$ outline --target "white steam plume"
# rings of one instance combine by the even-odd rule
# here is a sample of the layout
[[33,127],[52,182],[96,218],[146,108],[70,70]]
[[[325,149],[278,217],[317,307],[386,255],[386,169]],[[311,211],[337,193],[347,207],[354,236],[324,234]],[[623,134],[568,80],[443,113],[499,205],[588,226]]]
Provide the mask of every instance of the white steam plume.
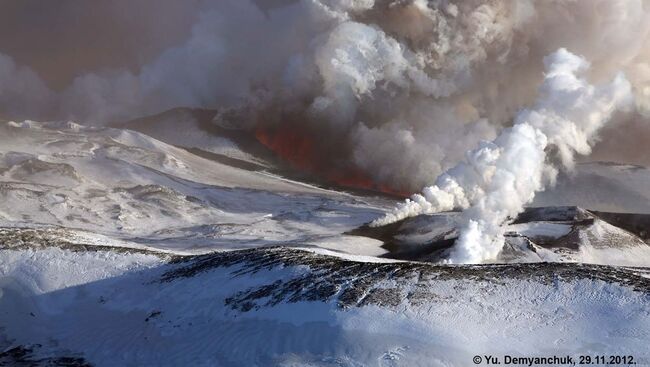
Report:
[[[27,68],[0,65],[0,115],[27,116],[41,110],[51,111],[51,118],[73,119],[81,123],[98,124],[123,121],[181,106],[220,110],[218,124],[253,129],[260,124],[282,124],[289,115],[294,122],[330,135],[322,141],[336,141],[338,158],[321,151],[323,158],[352,163],[375,182],[403,192],[413,192],[429,184],[464,157],[465,152],[484,140],[493,140],[502,128],[510,126],[518,110],[534,104],[544,67],[542,57],[564,46],[591,61],[590,77],[594,80],[608,80],[621,69],[632,83],[637,111],[609,125],[616,126],[627,122],[626,128],[609,128],[603,134],[605,153],[595,147],[599,159],[605,160],[622,150],[620,146],[606,145],[609,137],[632,142],[625,159],[650,157],[645,140],[624,138],[646,136],[650,130],[650,8],[645,0],[205,0],[184,3],[198,15],[185,40],[180,37],[165,51],[136,63],[139,67],[90,68],[81,70],[66,88],[48,92]],[[65,53],[51,62],[51,46],[27,43],[35,56],[57,73],[57,65],[66,63]],[[83,28],[63,32],[71,45],[78,34],[81,54],[90,53]],[[145,32],[165,38],[176,29],[165,22],[146,22],[156,29]],[[159,7],[175,1],[139,0],[137,9]],[[131,2],[115,2],[116,13],[131,14]],[[119,35],[140,32],[127,26]],[[23,19],[21,25],[39,20]],[[71,52],[70,59],[78,59],[78,54]],[[174,12],[173,8],[155,14]]]
[[588,61],[561,48],[556,52],[545,58],[546,72],[538,100],[533,108],[522,111],[516,116],[513,127],[504,129],[494,141],[481,143],[479,147],[467,153],[466,160],[441,175],[433,186],[426,187],[421,194],[416,194],[384,217],[373,222],[374,226],[383,225],[416,215],[463,209],[460,235],[451,253],[449,261],[453,263],[475,263],[495,259],[503,246],[504,223],[522,211],[525,204],[532,201],[535,194],[554,178],[556,171],[552,164],[554,151],[564,167],[571,168],[575,154],[589,154],[596,134],[611,117],[616,110],[632,102],[631,84],[620,74],[610,83],[596,87],[589,84],[583,76],[589,67]]

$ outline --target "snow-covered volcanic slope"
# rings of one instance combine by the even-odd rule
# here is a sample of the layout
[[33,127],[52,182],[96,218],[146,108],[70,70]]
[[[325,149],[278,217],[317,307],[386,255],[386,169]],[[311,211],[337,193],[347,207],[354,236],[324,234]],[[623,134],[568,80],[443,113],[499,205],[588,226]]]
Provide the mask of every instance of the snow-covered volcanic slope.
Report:
[[[454,212],[412,218],[386,227],[372,229],[363,226],[394,206],[394,199],[335,191],[284,178],[266,170],[268,159],[254,155],[231,136],[210,136],[203,147],[185,145],[188,141],[171,141],[163,125],[152,122],[151,136],[125,129],[84,127],[73,123],[0,122],[0,365],[131,366],[201,365],[221,366],[468,366],[474,355],[559,355],[606,354],[633,355],[640,366],[650,361],[650,283],[648,239],[650,171],[645,168],[596,163],[580,164],[573,175],[561,177],[554,194],[540,200],[563,198],[561,202],[535,202],[545,208],[530,208],[508,227],[507,244],[499,260],[506,264],[449,266],[404,260],[438,261],[457,235]],[[620,205],[638,214],[613,214]],[[221,158],[191,150],[202,149]],[[187,135],[196,134],[189,123]]]
[[[626,214],[590,211],[577,207],[543,207],[541,208],[529,208],[510,224],[506,226],[506,245],[499,255],[497,262],[505,263],[522,262],[583,262],[601,264],[639,266],[647,266],[650,258],[650,245],[646,242],[649,238],[647,230],[650,226],[650,214]],[[446,212],[430,215],[422,215],[381,227],[362,226],[348,233],[360,236],[378,239],[384,242],[384,247],[391,250],[389,257],[400,259],[433,262],[440,262],[447,258],[450,249],[459,235],[460,212]]]
[[[266,248],[183,257],[115,248],[86,248],[73,243],[51,242],[49,246],[22,244],[4,245],[0,256],[3,296],[0,303],[0,320],[5,338],[0,361],[8,365],[33,362],[74,365],[174,366],[179,365],[245,366],[468,366],[473,355],[557,355],[608,354],[633,355],[640,366],[650,361],[647,344],[650,339],[650,282],[648,269],[562,264],[523,264],[450,267],[408,262],[385,263],[353,261],[289,248]],[[40,243],[47,238],[31,236],[28,243]]]
[[[208,155],[213,158],[225,160],[229,163],[241,165],[247,163],[246,168],[267,168],[275,163],[270,151],[260,143],[250,134],[241,130],[219,126],[218,121],[218,111],[212,110],[176,108],[156,115],[113,124],[114,127],[137,131],[156,139],[172,145],[189,149],[199,154]],[[177,128],[182,125],[182,129]]]
[[236,248],[274,244],[307,243],[329,245],[344,251],[378,254],[384,252],[374,240],[364,242],[355,237],[341,238],[340,234],[376,217],[388,202],[382,199],[364,199],[289,180],[258,170],[250,170],[207,159],[133,131],[105,128],[91,128],[70,123],[0,122],[0,226],[57,226],[119,238],[125,238],[151,246],[185,251]]
[[595,210],[609,212],[636,213],[650,213],[650,170],[644,166],[618,164],[609,162],[586,162],[577,165],[575,172],[564,173],[559,177],[557,185],[537,194],[533,206],[557,206],[574,205]]

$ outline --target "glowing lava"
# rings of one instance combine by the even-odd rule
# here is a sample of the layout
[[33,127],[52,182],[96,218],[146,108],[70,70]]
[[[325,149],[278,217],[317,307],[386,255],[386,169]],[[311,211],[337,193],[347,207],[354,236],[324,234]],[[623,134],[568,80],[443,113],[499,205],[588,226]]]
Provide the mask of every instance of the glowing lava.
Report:
[[407,197],[411,195],[406,192],[397,190],[385,185],[375,183],[368,174],[349,164],[336,164],[325,158],[329,154],[317,144],[317,137],[315,133],[298,126],[267,128],[262,127],[255,129],[255,136],[257,140],[271,150],[294,168],[322,178],[330,183],[344,187],[383,192],[394,196]]

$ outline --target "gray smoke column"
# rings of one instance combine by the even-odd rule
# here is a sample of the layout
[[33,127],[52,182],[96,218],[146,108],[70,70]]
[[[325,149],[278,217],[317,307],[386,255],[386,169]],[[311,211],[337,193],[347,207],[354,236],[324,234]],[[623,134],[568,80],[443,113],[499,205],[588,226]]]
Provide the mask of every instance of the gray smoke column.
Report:
[[0,117],[6,114],[13,117],[24,118],[30,117],[37,118],[44,115],[45,111],[49,109],[52,97],[52,93],[39,77],[30,69],[16,64],[13,59],[0,53]]
[[616,110],[632,103],[631,85],[620,73],[611,83],[595,87],[589,84],[583,77],[589,66],[588,61],[561,48],[545,59],[546,71],[539,98],[533,108],[521,111],[515,119],[514,126],[503,130],[495,140],[481,143],[478,148],[468,152],[466,160],[441,175],[434,186],[426,187],[421,194],[416,194],[384,217],[373,222],[374,226],[384,225],[411,216],[463,208],[460,236],[453,249],[449,261],[453,263],[475,263],[495,259],[503,246],[504,223],[521,212],[526,204],[532,201],[536,192],[544,189],[545,184],[552,182],[557,170],[551,163],[555,157],[548,152],[556,152],[558,160],[566,168],[572,168],[575,154],[589,155],[594,137]]
[[[617,115],[600,139],[643,136],[650,120],[650,16],[645,0],[269,0],[226,0],[182,2],[193,9],[183,19],[195,22],[182,32],[171,14],[178,12],[178,1],[138,0],[134,9],[133,1],[109,1],[107,17],[157,10],[146,22],[146,33],[131,20],[120,22],[119,40],[145,34],[167,39],[169,33],[184,35],[157,55],[148,55],[142,63],[126,60],[129,67],[98,65],[96,69],[81,70],[65,87],[49,90],[36,73],[8,57],[0,58],[0,116],[69,119],[82,123],[100,125],[157,113],[178,106],[218,109],[220,113],[213,123],[253,131],[268,125],[272,131],[312,130],[322,143],[313,155],[325,160],[349,163],[376,182],[404,192],[417,192],[462,159],[466,151],[478,145],[481,140],[494,140],[502,129],[512,126],[518,110],[534,104],[544,71],[543,57],[563,47],[583,56],[593,64],[585,78],[595,82],[612,79],[617,71],[624,71],[632,84],[636,110],[620,119]],[[67,65],[66,54],[72,62],[85,54],[88,36],[83,28],[64,31],[67,47],[55,52],[46,45],[15,42],[30,48],[29,56],[49,66],[56,75],[56,65]],[[647,145],[637,142],[625,159],[650,156]],[[31,9],[15,24],[41,24]],[[609,146],[603,151],[595,147],[600,159],[607,159],[615,148]],[[56,24],[81,24],[73,19],[63,19]],[[57,9],[40,14],[49,21]],[[56,53],[56,63],[49,60]]]

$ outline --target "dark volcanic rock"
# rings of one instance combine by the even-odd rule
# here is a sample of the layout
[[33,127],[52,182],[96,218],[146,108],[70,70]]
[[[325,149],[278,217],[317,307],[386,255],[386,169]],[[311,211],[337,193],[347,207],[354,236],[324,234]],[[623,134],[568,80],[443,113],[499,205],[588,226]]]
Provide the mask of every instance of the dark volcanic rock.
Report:
[[568,206],[564,207],[534,207],[526,208],[525,211],[518,215],[513,224],[542,221],[551,222],[580,222],[588,220],[593,220],[593,215],[588,211],[575,206]]
[[650,239],[650,214],[640,214],[618,213],[613,213],[593,211],[594,214],[603,220],[613,225],[626,230],[638,236],[642,239],[646,241]]
[[[585,232],[589,232],[596,222],[602,220],[630,234],[621,237],[621,232],[605,235],[602,239],[590,237],[590,246],[599,247],[620,247],[641,245],[650,238],[650,215],[642,214],[625,214],[590,211],[574,206],[526,208],[524,212],[512,220],[511,225],[523,224],[566,225],[571,227],[567,234],[555,236],[541,233],[530,235],[507,231],[506,236],[506,246],[498,261],[507,262],[526,257],[526,253],[520,249],[511,251],[517,247],[512,242],[514,238],[520,237],[529,242],[528,253],[535,253],[539,247],[567,253],[577,253],[585,242]],[[379,227],[365,225],[348,232],[347,234],[377,239],[385,243],[383,247],[390,252],[382,257],[394,259],[417,261],[439,262],[447,257],[448,252],[459,235],[459,226],[460,212],[447,212],[429,215],[421,215]]]
[[[93,367],[84,358],[76,356],[38,356],[37,352],[41,347],[40,345],[24,346],[20,345],[9,349],[1,353],[0,354],[0,366],[25,367],[35,367],[39,366],[54,367]],[[56,354],[65,354],[63,353],[53,353]],[[52,355],[52,352],[47,353]]]
[[639,274],[644,269],[620,268],[607,266],[565,263],[546,263],[450,266],[411,262],[373,263],[353,261],[330,256],[316,254],[303,250],[280,247],[271,247],[195,256],[176,261],[176,268],[162,274],[161,282],[172,282],[180,278],[191,277],[220,268],[229,268],[233,276],[243,276],[276,269],[307,267],[305,271],[292,271],[290,277],[282,277],[264,285],[242,290],[226,299],[225,303],[233,309],[245,312],[263,307],[271,307],[283,302],[317,301],[334,302],[341,308],[375,305],[393,307],[405,300],[413,304],[436,299],[437,295],[427,292],[428,284],[435,281],[458,280],[465,282],[484,282],[495,286],[510,280],[523,280],[545,284],[553,284],[558,281],[566,282],[587,279],[621,284],[643,293],[650,295],[650,279]]
[[70,242],[69,240],[65,239],[66,233],[65,229],[54,229],[50,228],[46,229],[14,228],[0,228],[0,249],[16,250],[37,249],[51,247],[56,247],[75,252],[82,252],[99,251],[123,253],[136,253],[157,256],[166,259],[173,259],[179,257],[178,255],[144,249],[111,246],[89,245]]
[[[395,307],[405,302],[415,305],[445,299],[445,295],[439,295],[432,291],[434,282],[457,281],[458,285],[476,283],[490,287],[498,287],[515,280],[551,285],[582,280],[588,280],[619,284],[650,297],[650,269],[567,263],[533,263],[478,265],[442,265],[420,262],[366,262],[319,254],[305,250],[287,247],[266,247],[235,251],[219,252],[202,255],[178,256],[133,249],[77,244],[57,238],[44,229],[0,229],[0,248],[15,251],[56,247],[75,252],[96,251],[127,253],[131,252],[152,254],[160,257],[167,262],[152,278],[153,283],[167,283],[194,277],[214,271],[226,271],[229,277],[252,277],[265,280],[261,284],[240,289],[224,298],[224,303],[232,309],[243,312],[284,303],[292,303],[304,301],[319,302],[332,302],[342,309],[372,305],[387,307]],[[154,309],[150,317],[158,316]]]

